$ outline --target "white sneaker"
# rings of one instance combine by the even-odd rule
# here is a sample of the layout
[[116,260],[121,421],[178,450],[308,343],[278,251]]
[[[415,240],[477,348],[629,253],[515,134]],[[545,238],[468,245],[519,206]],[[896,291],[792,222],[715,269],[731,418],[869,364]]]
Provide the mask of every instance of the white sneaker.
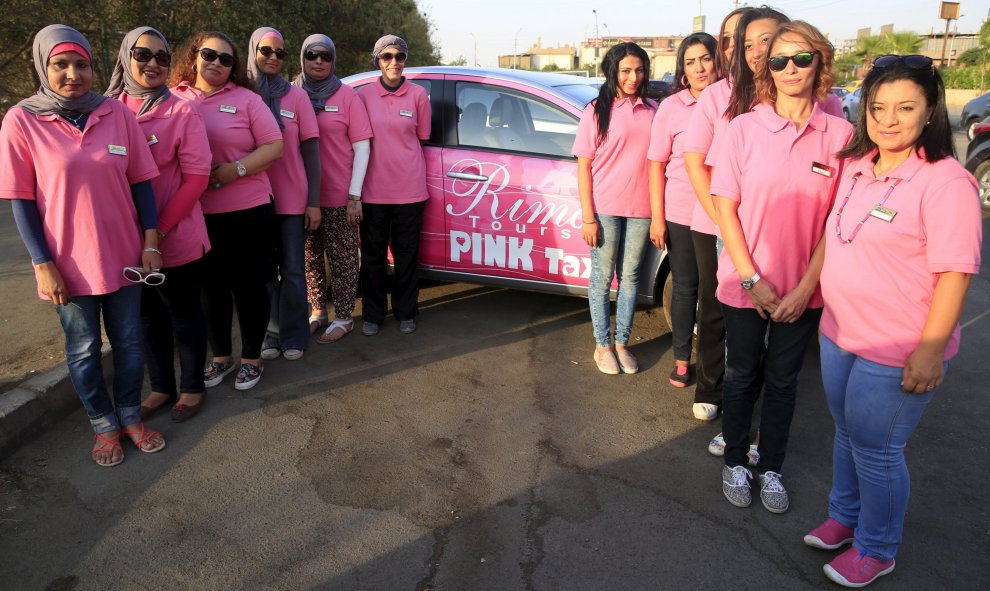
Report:
[[290,348],[282,352],[285,359],[291,361],[297,360],[303,357],[304,353],[304,349]]
[[750,449],[747,453],[748,465],[752,467],[756,467],[760,458],[760,455],[758,451],[758,444],[751,444]]
[[718,414],[718,408],[716,405],[707,403],[694,403],[692,408],[694,417],[699,420],[710,421],[716,419]]
[[281,354],[281,350],[279,348],[272,347],[268,348],[264,348],[261,353],[261,359],[266,360],[273,360],[278,358]]
[[708,452],[712,455],[719,457],[724,456],[725,443],[722,432],[720,432],[713,438],[712,438],[708,445]]

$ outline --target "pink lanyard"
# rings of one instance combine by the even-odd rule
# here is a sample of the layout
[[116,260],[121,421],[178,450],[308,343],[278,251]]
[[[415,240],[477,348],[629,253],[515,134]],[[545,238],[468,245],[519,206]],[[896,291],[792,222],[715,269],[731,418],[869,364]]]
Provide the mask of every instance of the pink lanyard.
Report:
[[840,225],[842,213],[850,198],[858,180],[863,173],[858,171],[853,178],[852,184],[842,203],[836,213],[836,234],[840,242],[844,244],[848,244],[852,242],[857,235],[860,229],[871,215],[871,212],[884,205],[894,189],[899,183],[901,179],[894,179],[878,204],[864,216],[854,229],[848,240],[843,238]]

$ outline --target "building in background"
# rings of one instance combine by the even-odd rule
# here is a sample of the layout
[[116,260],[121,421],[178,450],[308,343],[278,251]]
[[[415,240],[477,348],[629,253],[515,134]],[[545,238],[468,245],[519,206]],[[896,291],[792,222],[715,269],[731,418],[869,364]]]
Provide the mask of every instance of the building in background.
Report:
[[650,57],[651,65],[650,79],[660,79],[666,74],[673,74],[676,69],[676,57],[678,47],[684,36],[676,35],[672,36],[612,36],[594,37],[583,40],[578,47],[578,68],[588,68],[599,65],[601,59],[610,47],[623,42],[632,42],[642,47]]
[[524,53],[498,56],[498,63],[501,68],[533,70],[549,70],[570,71],[577,69],[577,56],[576,49],[568,44],[558,47],[541,47],[541,38],[537,38],[537,42]]

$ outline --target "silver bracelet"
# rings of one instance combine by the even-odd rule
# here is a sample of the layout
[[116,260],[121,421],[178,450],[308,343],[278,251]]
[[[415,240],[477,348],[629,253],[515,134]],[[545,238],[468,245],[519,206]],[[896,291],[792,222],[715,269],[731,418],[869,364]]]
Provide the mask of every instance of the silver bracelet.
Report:
[[160,250],[156,248],[152,247],[147,247],[142,251],[145,253],[155,253],[159,255],[161,255],[162,254]]

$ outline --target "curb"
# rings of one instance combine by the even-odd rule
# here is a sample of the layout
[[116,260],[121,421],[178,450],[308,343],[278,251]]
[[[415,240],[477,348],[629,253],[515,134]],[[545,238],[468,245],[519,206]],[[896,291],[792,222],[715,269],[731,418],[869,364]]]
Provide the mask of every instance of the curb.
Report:
[[[62,362],[54,368],[25,380],[16,387],[0,395],[0,460],[8,457],[23,445],[52,428],[59,419],[81,408],[81,402],[70,380],[66,363]],[[102,351],[102,361],[105,379],[112,372],[112,358],[109,345],[104,345]]]

